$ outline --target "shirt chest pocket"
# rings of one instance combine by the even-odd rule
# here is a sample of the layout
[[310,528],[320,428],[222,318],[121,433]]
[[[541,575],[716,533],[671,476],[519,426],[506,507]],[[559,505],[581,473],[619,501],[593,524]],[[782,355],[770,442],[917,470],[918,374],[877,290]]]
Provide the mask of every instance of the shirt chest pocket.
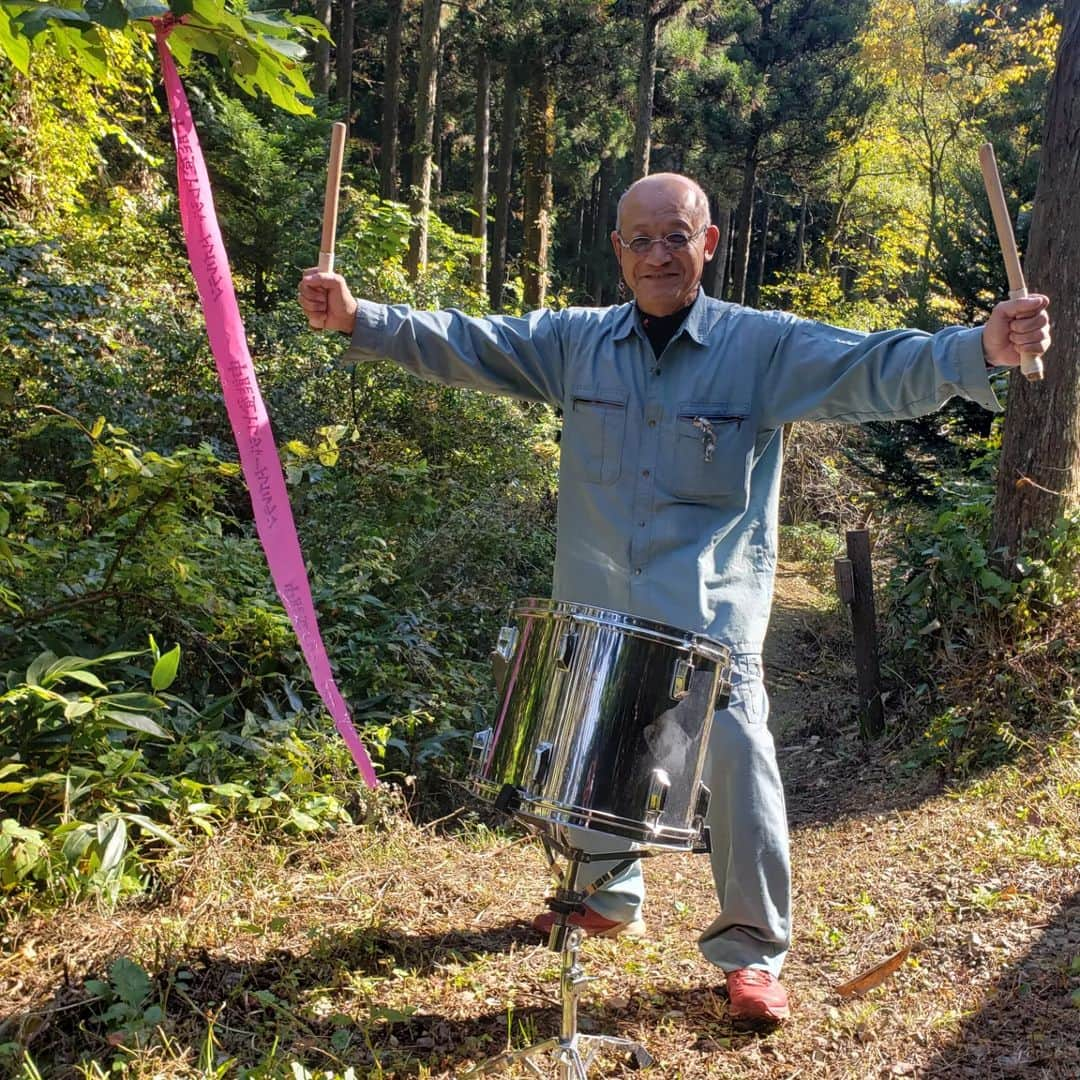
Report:
[[563,452],[564,464],[581,474],[586,481],[605,485],[614,483],[620,474],[627,419],[627,394],[624,390],[580,388],[574,390],[571,415],[565,419]]
[[673,437],[666,440],[666,480],[674,497],[700,502],[719,503],[744,500],[748,472],[754,441],[747,418],[749,409],[745,403],[728,402],[710,403],[686,402],[679,405],[675,416]]

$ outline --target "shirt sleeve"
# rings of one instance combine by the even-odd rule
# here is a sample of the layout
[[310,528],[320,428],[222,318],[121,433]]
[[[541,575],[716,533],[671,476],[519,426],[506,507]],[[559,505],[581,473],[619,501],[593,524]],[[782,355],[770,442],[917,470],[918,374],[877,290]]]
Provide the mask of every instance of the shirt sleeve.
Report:
[[359,301],[351,343],[340,360],[347,365],[384,356],[421,378],[451,386],[463,387],[557,405],[562,401],[565,364],[561,331],[561,313],[545,309],[520,317],[503,316],[471,317],[457,310],[417,311],[403,305],[385,305]]
[[951,327],[932,334],[911,329],[864,334],[790,316],[781,316],[782,325],[763,377],[762,426],[772,428],[791,421],[822,420],[849,422],[911,418],[938,410],[953,396],[963,396],[994,412],[1002,411],[990,383],[982,348],[982,328]]

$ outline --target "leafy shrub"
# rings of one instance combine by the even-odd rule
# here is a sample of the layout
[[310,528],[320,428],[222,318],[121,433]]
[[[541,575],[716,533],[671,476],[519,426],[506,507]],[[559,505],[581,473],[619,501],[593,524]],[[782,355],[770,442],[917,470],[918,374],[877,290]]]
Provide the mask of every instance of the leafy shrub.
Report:
[[1080,671],[1074,645],[1080,618],[1080,514],[1061,518],[1045,537],[1030,532],[1009,576],[999,554],[988,548],[993,493],[989,485],[973,482],[950,508],[908,527],[887,591],[891,645],[915,692],[913,706],[921,716],[929,710],[932,717],[912,755],[913,767],[933,764],[962,773],[1011,757],[1025,744],[1021,732],[1036,725],[1076,723],[1071,689]]

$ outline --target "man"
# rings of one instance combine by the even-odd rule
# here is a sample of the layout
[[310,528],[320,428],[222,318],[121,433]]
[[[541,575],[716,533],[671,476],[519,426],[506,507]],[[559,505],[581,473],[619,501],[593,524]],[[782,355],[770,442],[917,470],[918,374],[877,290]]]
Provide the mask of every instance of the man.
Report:
[[[1051,343],[1045,296],[999,303],[981,329],[950,328],[933,335],[908,330],[865,335],[777,313],[758,312],[707,297],[699,287],[704,263],[715,254],[720,232],[708,219],[707,199],[697,183],[677,174],[656,174],[633,183],[620,202],[612,247],[635,303],[604,309],[541,310],[522,317],[469,318],[456,311],[420,312],[354,300],[340,275],[306,273],[298,296],[312,326],[351,334],[347,363],[385,355],[423,378],[550,403],[564,410],[554,598],[628,613],[713,637],[734,650],[731,705],[715,715],[704,779],[713,794],[709,815],[712,869],[721,912],[699,941],[703,955],[726,972],[730,1016],[741,1021],[776,1022],[790,1015],[779,974],[790,940],[790,876],[784,796],[770,734],[760,658],[773,589],[783,424],[799,420],[868,420],[910,417],[933,411],[957,393],[994,410],[999,407],[986,375],[990,367],[1019,365],[1019,349],[1042,356]],[[643,885],[638,865],[592,896],[578,923],[595,935],[640,932]],[[540,931],[551,926],[549,913],[533,921]]]

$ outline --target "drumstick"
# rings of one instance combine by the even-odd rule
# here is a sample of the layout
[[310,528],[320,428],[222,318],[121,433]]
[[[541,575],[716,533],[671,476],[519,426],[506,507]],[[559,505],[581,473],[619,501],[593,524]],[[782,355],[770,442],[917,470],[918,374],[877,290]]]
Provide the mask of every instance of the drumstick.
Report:
[[[1004,258],[1009,288],[1009,299],[1024,298],[1028,295],[1009,215],[998,172],[992,143],[986,142],[979,147],[979,159],[997,233]],[[1021,372],[1030,381],[1042,380],[1044,376],[1043,365],[1040,356],[1025,353],[1020,351]]]
[[332,126],[330,150],[326,183],[321,242],[318,264],[319,271],[329,273],[334,270],[334,257],[336,226],[339,204],[340,185],[347,128],[345,123],[339,121]]

